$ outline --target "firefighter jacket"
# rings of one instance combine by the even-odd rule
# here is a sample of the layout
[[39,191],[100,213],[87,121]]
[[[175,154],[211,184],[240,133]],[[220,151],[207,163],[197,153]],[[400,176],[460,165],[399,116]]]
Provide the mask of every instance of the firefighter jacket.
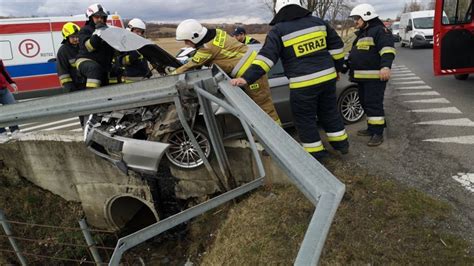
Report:
[[349,57],[350,76],[352,80],[358,81],[371,80],[380,80],[379,72],[381,68],[387,67],[390,68],[397,52],[394,47],[394,40],[392,34],[378,18],[368,22],[369,23],[368,27],[355,33],[357,37],[354,41]]
[[69,92],[78,90],[80,87],[80,81],[78,75],[76,64],[76,58],[79,51],[79,47],[71,45],[67,40],[59,49],[57,54],[56,67],[61,86]]
[[123,74],[122,82],[130,82],[142,80],[151,76],[151,72],[148,65],[148,61],[137,51],[132,51],[124,54],[119,57],[119,62],[123,69]]
[[15,83],[10,76],[8,72],[7,72],[2,59],[0,59],[0,89],[4,89],[7,88],[8,84],[10,84]]
[[288,21],[284,21],[276,23],[268,34],[265,43],[249,69],[242,77],[250,84],[269,71],[274,64],[281,58],[285,73],[290,82],[290,89],[304,88],[318,85],[337,79],[337,72],[341,71],[343,63],[344,53],[343,48],[344,44],[336,32],[327,23],[320,19],[309,14]]
[[115,55],[115,50],[111,46],[101,39],[98,35],[94,34],[95,30],[95,24],[89,21],[79,32],[79,39],[80,43],[79,45],[78,64],[88,59],[96,62],[108,72],[111,68],[111,63]]

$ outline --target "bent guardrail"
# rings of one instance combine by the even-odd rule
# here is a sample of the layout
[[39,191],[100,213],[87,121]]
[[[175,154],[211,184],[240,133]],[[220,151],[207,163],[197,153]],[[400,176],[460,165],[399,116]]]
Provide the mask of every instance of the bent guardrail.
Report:
[[[219,162],[219,171],[214,170],[206,159],[199,145],[195,145],[211,176],[220,181],[227,192],[208,201],[152,225],[119,240],[109,265],[118,265],[123,254],[129,249],[177,225],[235,198],[259,187],[263,184],[264,170],[252,134],[256,135],[266,150],[316,208],[295,261],[295,265],[313,265],[317,264],[332,222],[345,190],[345,186],[316,160],[302,149],[300,145],[267,115],[241,90],[230,85],[227,75],[215,66],[213,68],[129,84],[114,85],[97,90],[80,92],[12,105],[3,106],[0,110],[0,126],[4,126],[35,121],[39,119],[64,118],[68,117],[171,102],[175,103],[183,127],[193,143],[197,144],[191,128],[182,114],[182,98],[187,97],[198,97],[200,103],[203,108],[206,126]],[[259,175],[256,180],[238,188],[234,188],[230,169],[221,138],[216,127],[216,123],[210,101],[224,108],[239,119],[251,144],[252,151],[258,167]]]

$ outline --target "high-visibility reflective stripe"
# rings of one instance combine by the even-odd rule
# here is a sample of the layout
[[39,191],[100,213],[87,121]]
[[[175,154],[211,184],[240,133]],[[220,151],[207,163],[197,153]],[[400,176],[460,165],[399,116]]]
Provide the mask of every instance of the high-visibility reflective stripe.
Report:
[[382,55],[390,53],[396,55],[396,49],[392,47],[385,47],[381,49],[379,53],[382,57]]
[[367,37],[359,39],[356,45],[357,46],[373,46],[375,45],[374,41],[372,37]]
[[368,117],[367,119],[367,123],[370,125],[384,125],[385,123],[385,118],[383,117]]
[[73,59],[68,60],[70,65],[74,68],[76,67],[76,59],[75,58]]
[[62,85],[64,85],[66,83],[72,82],[72,78],[68,77],[70,78],[66,78],[60,79],[61,86]]
[[354,78],[363,79],[380,79],[380,72],[377,70],[355,70],[354,73]]
[[245,44],[249,44],[251,42],[252,38],[248,36],[246,36],[245,39]]
[[348,135],[347,135],[345,130],[342,130],[342,131],[331,133],[327,133],[328,139],[328,141],[332,142],[343,141],[348,139]]
[[289,40],[283,43],[285,47],[288,47],[299,43],[313,39],[320,37],[325,37],[327,36],[327,32],[325,31],[316,31],[318,32],[314,32],[303,35]]
[[259,60],[254,60],[252,63],[252,64],[260,66],[267,74],[270,70],[270,68],[265,61]]
[[126,55],[123,59],[123,64],[125,65],[129,65],[130,63],[130,55]]
[[344,49],[342,48],[339,49],[329,50],[329,53],[332,55],[333,59],[338,60],[344,58],[345,54],[344,53]]
[[90,39],[85,42],[85,46],[88,52],[92,52],[96,50],[95,49],[90,42]]
[[224,48],[227,33],[226,32],[219,29],[217,29],[216,32],[216,36],[213,41],[213,45],[218,46],[216,47]]
[[109,84],[117,84],[118,82],[118,80],[116,79],[109,79]]
[[192,61],[196,63],[201,63],[212,57],[212,54],[205,53],[203,52],[199,52],[199,51],[193,56]]
[[236,57],[238,58],[243,56],[244,54],[240,52],[237,51],[233,52],[223,49],[221,49],[220,54],[221,54],[229,58],[236,58]]
[[274,62],[270,59],[264,56],[260,55],[258,55],[256,59],[257,60],[262,61],[267,65],[269,69],[273,67],[274,66]]
[[245,72],[251,65],[254,60],[257,56],[257,52],[256,51],[252,51],[248,57],[245,61],[241,68],[237,71],[236,77],[241,77]]
[[324,150],[324,147],[321,141],[317,141],[319,142],[311,143],[303,143],[302,145],[305,151],[309,152],[310,153],[315,152],[319,152]]
[[88,78],[86,82],[86,87],[89,88],[95,88],[100,87],[101,83],[101,81],[97,79],[90,79]]
[[86,61],[88,61],[92,59],[84,58],[80,58],[76,60],[76,67],[79,68],[80,64]]
[[305,35],[309,33],[315,32],[326,31],[326,26],[314,26],[316,27],[312,27],[297,31],[291,33],[283,36],[281,38],[283,42],[293,39],[300,36]]
[[60,76],[59,75],[59,79],[60,79],[63,80],[61,79],[71,78],[70,74],[64,74]]
[[76,63],[72,64],[71,63],[71,67],[76,68],[77,68],[77,67]]
[[274,122],[280,126],[282,126],[282,123],[280,119],[276,119],[278,120],[274,120],[276,121]]
[[336,70],[334,67],[322,71],[307,75],[298,77],[292,78],[289,79],[290,85],[290,89],[294,89],[306,87],[319,84],[337,78],[337,75]]

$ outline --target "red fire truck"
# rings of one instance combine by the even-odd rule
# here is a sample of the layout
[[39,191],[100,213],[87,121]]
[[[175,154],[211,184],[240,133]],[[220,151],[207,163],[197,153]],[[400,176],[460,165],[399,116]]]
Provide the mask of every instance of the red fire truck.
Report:
[[[434,31],[434,71],[435,75],[454,75],[457,79],[464,80],[468,78],[470,74],[474,74],[474,8],[473,6],[474,0],[436,0]],[[444,13],[448,20],[442,18]]]

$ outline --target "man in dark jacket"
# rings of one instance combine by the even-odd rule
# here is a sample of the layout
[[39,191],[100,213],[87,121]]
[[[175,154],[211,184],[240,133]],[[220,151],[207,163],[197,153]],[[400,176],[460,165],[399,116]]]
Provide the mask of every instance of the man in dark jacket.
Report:
[[352,11],[350,15],[355,21],[358,31],[349,56],[349,60],[350,76],[352,80],[358,83],[359,92],[359,96],[363,108],[367,116],[367,129],[358,131],[358,135],[371,137],[368,142],[368,146],[379,146],[383,141],[383,133],[386,126],[384,109],[383,104],[386,82],[390,79],[392,63],[395,57],[396,51],[394,47],[394,42],[392,34],[385,26],[376,13],[374,8],[368,4],[362,4],[355,7]]
[[347,154],[349,146],[348,139],[341,116],[337,110],[336,95],[336,81],[343,66],[343,42],[336,32],[322,19],[312,16],[310,11],[302,7],[299,0],[277,0],[275,6],[276,14],[270,25],[274,25],[272,29],[268,34],[265,43],[249,69],[239,78],[232,80],[232,84],[239,86],[252,83],[262,75],[269,72],[272,66],[281,58],[286,75],[289,79],[290,95],[290,102],[296,128],[302,145],[306,151],[319,160],[327,156],[327,152],[319,136],[316,118],[320,121],[327,134],[331,146],[343,154]]
[[251,44],[257,44],[261,43],[257,40],[251,37],[246,35],[246,31],[242,26],[241,28],[240,26],[236,28],[232,34],[232,36],[240,42],[246,44],[246,45]]
[[85,89],[85,80],[79,77],[77,72],[76,61],[77,56],[79,51],[79,38],[78,34],[80,30],[79,26],[71,22],[69,22],[63,25],[62,31],[63,39],[62,44],[58,51],[57,56],[56,66],[59,79],[62,86],[65,92],[72,92],[80,90]]
[[[8,86],[12,87],[16,94],[18,90],[16,83],[12,79],[6,69],[3,63],[2,59],[0,59],[0,103],[3,105],[12,104],[16,103],[16,102],[11,92],[9,91]],[[0,143],[3,143],[9,140],[9,138],[5,129],[6,128],[0,128]],[[19,133],[19,128],[17,125],[9,126],[9,128],[13,136]]]
[[104,8],[99,4],[92,4],[86,11],[86,15],[89,19],[79,33],[79,52],[76,64],[80,75],[86,79],[86,88],[98,88],[98,87],[109,84],[109,75],[112,65],[112,61],[115,55],[115,51],[113,48],[100,38],[101,31],[107,27],[106,23],[108,14]]

